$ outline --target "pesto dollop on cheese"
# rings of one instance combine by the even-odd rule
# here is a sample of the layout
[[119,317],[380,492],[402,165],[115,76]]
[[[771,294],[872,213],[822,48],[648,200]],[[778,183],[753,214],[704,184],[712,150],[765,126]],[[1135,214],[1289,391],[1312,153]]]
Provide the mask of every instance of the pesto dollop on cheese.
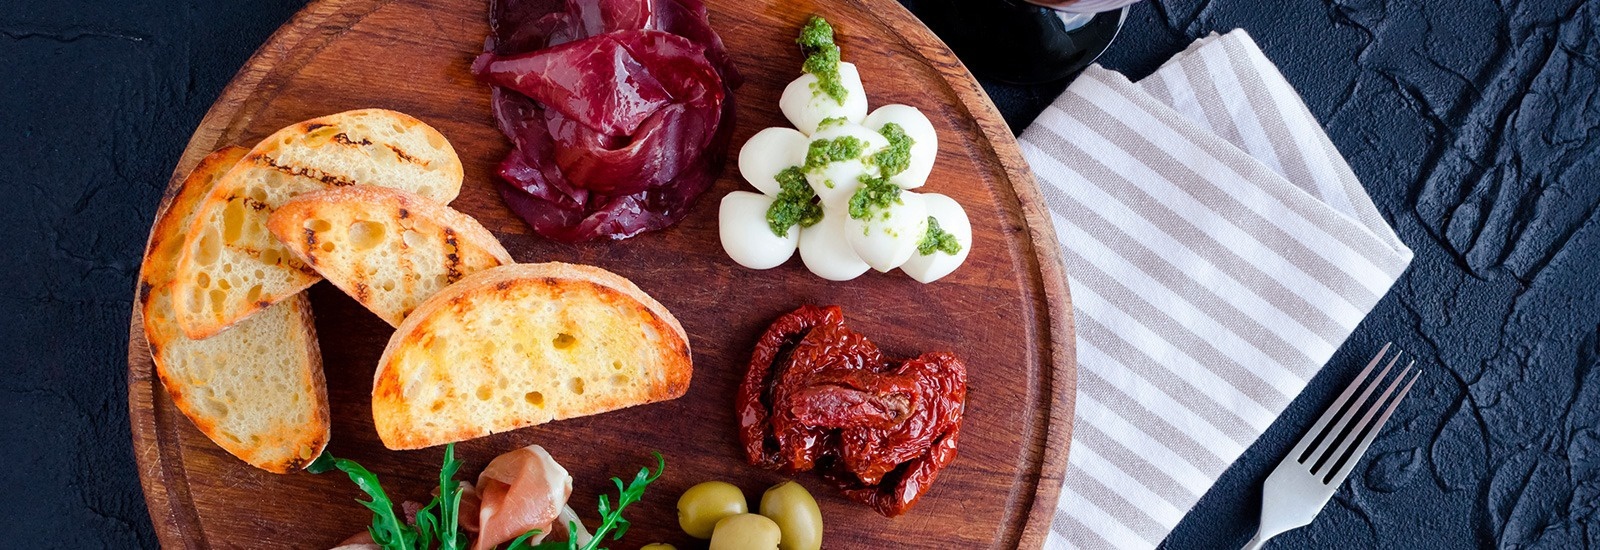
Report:
[[942,252],[953,256],[961,251],[961,245],[954,235],[943,230],[934,216],[929,216],[927,220],[927,231],[918,244],[917,250],[920,255],[931,255],[935,252]]
[[826,95],[842,105],[848,93],[841,80],[839,72],[840,51],[833,39],[834,34],[833,29],[822,17],[813,15],[803,28],[796,42],[807,57],[803,65],[804,72],[815,76],[818,80],[812,85],[813,95],[821,94]]
[[899,186],[893,184],[885,177],[872,177],[864,175],[860,178],[861,185],[851,197],[848,208],[849,215],[853,218],[859,220],[868,220],[874,213],[885,212],[893,204],[901,202],[900,197],[902,190]]
[[853,136],[846,135],[831,139],[818,139],[810,142],[805,163],[801,170],[808,172],[822,168],[828,164],[856,159],[862,156],[867,145],[864,141]]
[[809,227],[819,222],[823,217],[823,208],[817,201],[817,196],[808,183],[800,167],[792,166],[778,173],[775,178],[780,185],[780,190],[766,214],[769,227],[776,236],[785,236],[790,228],[798,224],[802,227]]
[[872,155],[871,159],[873,164],[879,168],[882,176],[886,178],[901,173],[909,167],[911,154],[911,149],[915,142],[904,130],[900,125],[892,122],[883,125],[878,132],[887,139],[889,145]]
[[817,128],[817,132],[848,123],[849,119],[842,117],[835,117],[825,118],[818,123]]

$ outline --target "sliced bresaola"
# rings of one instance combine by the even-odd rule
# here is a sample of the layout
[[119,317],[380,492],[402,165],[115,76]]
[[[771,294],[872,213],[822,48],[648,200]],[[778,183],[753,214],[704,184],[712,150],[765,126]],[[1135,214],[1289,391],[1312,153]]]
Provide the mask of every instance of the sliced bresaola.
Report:
[[603,134],[618,136],[631,134],[645,118],[673,102],[674,97],[656,77],[652,68],[636,57],[618,36],[623,33],[612,33],[512,56],[484,55],[474,69],[481,79],[518,92]]
[[[536,166],[518,151],[513,151],[501,165],[501,195],[511,209],[522,217],[540,234],[559,241],[572,242],[592,239],[602,236],[618,239],[669,226],[686,215],[696,198],[710,187],[724,162],[728,144],[731,138],[731,124],[724,123],[718,130],[708,150],[670,185],[661,186],[630,195],[608,197],[570,188],[551,163]],[[509,110],[518,109],[513,99],[498,101]],[[732,116],[732,103],[724,102],[724,120]],[[573,199],[571,194],[582,194],[584,199]]]
[[657,30],[682,36],[704,48],[706,57],[717,69],[729,88],[738,88],[742,83],[742,78],[734,67],[722,41],[709,23],[707,9],[701,0],[492,0],[490,9],[491,45],[486,50],[501,55],[512,55],[529,52],[604,33],[625,30]]
[[482,79],[524,95],[544,107],[545,130],[555,139],[549,155],[573,186],[608,195],[628,195],[671,182],[704,152],[720,122],[723,91],[720,78],[705,58],[702,49],[680,36],[658,31],[616,31],[516,56],[485,54],[474,67]]
[[710,25],[706,8],[702,0],[649,0],[652,17],[645,28],[668,32],[682,36],[704,48],[705,56],[717,70],[729,89],[737,88],[742,85],[743,79],[734,66],[720,37]]
[[474,64],[474,72],[495,86],[492,101],[498,126],[517,147],[501,164],[502,194],[509,206],[544,236],[569,242],[604,237],[620,239],[675,223],[720,174],[732,125],[731,87],[740,81],[720,39],[710,27],[701,0],[495,0],[491,7],[491,34],[484,54]]

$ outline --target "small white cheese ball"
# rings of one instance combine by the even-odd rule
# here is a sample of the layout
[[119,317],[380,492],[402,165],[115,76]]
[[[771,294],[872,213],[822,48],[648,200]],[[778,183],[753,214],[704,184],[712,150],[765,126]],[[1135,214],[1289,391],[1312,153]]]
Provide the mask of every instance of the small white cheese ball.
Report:
[[833,162],[806,172],[806,178],[826,209],[843,211],[852,195],[860,185],[860,177],[864,175],[875,175],[879,172],[875,166],[867,166],[866,158],[887,146],[888,142],[882,135],[859,124],[846,122],[832,125],[815,133],[811,137],[813,142],[851,136],[866,143],[859,157],[848,160]]
[[889,178],[891,182],[905,189],[912,189],[924,185],[933,167],[938,151],[938,144],[936,131],[927,117],[916,108],[905,105],[893,104],[880,107],[868,115],[863,125],[874,131],[880,131],[885,124],[892,123],[898,124],[913,141],[910,153],[909,164],[907,169]]
[[751,184],[763,193],[773,196],[778,194],[780,187],[774,176],[788,167],[803,165],[809,141],[806,135],[794,129],[778,127],[765,129],[755,134],[744,144],[739,153],[738,163],[740,174]]
[[[902,265],[916,253],[918,244],[926,231],[928,214],[924,198],[918,194],[907,191],[900,193],[899,199],[885,207],[872,208],[865,219],[848,218],[846,225],[847,238],[851,247],[863,261],[877,271],[886,272]],[[849,217],[848,210],[837,210]]]
[[791,227],[782,237],[773,233],[767,221],[767,212],[774,201],[774,197],[745,191],[733,191],[723,198],[719,212],[719,232],[722,245],[729,257],[744,267],[761,270],[775,267],[787,261],[795,252],[799,241],[799,225]]
[[813,90],[813,86],[819,79],[814,75],[805,73],[787,86],[781,95],[779,105],[781,110],[795,128],[807,135],[814,134],[823,119],[841,117],[855,123],[861,123],[867,114],[867,99],[857,68],[849,62],[840,62],[839,67],[840,81],[847,93],[842,104],[828,94]]
[[972,231],[970,221],[962,206],[954,200],[941,194],[927,194],[923,196],[928,216],[936,220],[941,230],[952,235],[961,246],[959,252],[953,255],[937,250],[925,256],[919,252],[913,255],[900,267],[904,272],[921,283],[930,283],[949,274],[963,264],[971,249],[972,243]]
[[814,225],[801,229],[799,251],[803,263],[814,275],[830,281],[845,281],[853,279],[864,273],[870,267],[855,253],[846,236],[848,214],[841,210],[826,211],[824,218]]

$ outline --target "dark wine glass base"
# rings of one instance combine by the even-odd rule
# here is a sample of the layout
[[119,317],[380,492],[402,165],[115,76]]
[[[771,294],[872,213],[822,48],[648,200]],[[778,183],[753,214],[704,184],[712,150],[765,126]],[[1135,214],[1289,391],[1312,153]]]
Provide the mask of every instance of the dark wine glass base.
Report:
[[1091,64],[1108,48],[1123,24],[1127,8],[1100,13],[1076,28],[1070,28],[1058,11],[1011,0],[918,0],[905,2],[913,12],[949,46],[974,74],[981,77],[1014,84],[1040,84],[1061,80],[1074,74]]

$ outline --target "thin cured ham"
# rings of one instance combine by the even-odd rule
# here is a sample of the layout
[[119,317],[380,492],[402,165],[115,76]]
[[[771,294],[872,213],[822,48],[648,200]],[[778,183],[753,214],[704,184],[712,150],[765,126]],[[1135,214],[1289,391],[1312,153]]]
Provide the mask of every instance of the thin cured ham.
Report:
[[[576,513],[566,503],[572,492],[573,480],[569,473],[540,446],[531,445],[501,455],[489,463],[479,477],[477,485],[464,481],[459,483],[461,498],[457,514],[460,528],[474,538],[473,550],[490,550],[536,529],[539,533],[529,539],[530,544],[536,544],[553,534],[558,540],[573,539],[580,545],[588,542],[591,536]],[[380,550],[368,531],[363,531],[343,541],[331,550]],[[407,525],[417,525],[417,513],[425,506],[422,502],[408,501],[401,504]]]
[[540,446],[533,445],[498,456],[479,475],[477,489],[480,500],[478,511],[478,536],[474,550],[488,550],[536,529],[541,532],[529,542],[538,542],[551,532],[572,492],[572,477]]
[[731,131],[733,110],[731,91],[741,80],[699,0],[499,0],[491,3],[491,34],[484,54],[474,62],[473,71],[480,79],[493,85],[492,106],[499,127],[515,146],[499,167],[502,194],[509,206],[543,236],[569,242],[606,237],[621,239],[676,223],[721,172]]

